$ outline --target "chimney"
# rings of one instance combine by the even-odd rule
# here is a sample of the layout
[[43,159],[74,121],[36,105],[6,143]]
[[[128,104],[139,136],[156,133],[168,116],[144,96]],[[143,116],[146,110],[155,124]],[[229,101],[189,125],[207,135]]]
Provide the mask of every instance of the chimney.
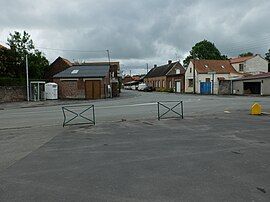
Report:
[[154,64],[154,68],[158,67],[156,66],[158,65]]
[[168,64],[171,64],[172,62],[172,60],[168,60]]

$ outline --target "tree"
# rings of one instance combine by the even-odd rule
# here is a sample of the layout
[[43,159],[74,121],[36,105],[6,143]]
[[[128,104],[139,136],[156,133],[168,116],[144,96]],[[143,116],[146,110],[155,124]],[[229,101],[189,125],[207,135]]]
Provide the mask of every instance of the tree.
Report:
[[240,57],[252,56],[255,55],[251,52],[247,52],[245,53],[239,54],[239,58]]
[[[5,72],[7,76],[9,76],[19,78],[25,77],[25,61],[26,55],[28,55],[29,65],[29,78],[36,79],[40,79],[44,77],[45,72],[49,66],[49,61],[48,61],[43,53],[36,49],[35,50],[34,44],[32,40],[30,35],[26,32],[25,31],[22,33],[15,31],[14,34],[9,33],[9,38],[7,39],[8,43],[7,43],[10,47],[10,49],[9,49],[5,52],[3,57],[7,59],[6,65]],[[8,65],[8,64],[12,64],[13,65]]]
[[190,55],[186,57],[186,58],[183,62],[185,67],[187,67],[191,59],[195,58],[198,59],[207,59],[212,60],[210,59],[217,60],[223,60],[227,59],[227,56],[223,55],[222,56],[219,50],[218,50],[214,44],[206,40],[203,40],[203,41],[196,43],[194,47],[193,45],[191,52],[190,50]]
[[264,55],[266,56],[265,59],[269,61],[267,62],[270,62],[270,48],[267,53]]

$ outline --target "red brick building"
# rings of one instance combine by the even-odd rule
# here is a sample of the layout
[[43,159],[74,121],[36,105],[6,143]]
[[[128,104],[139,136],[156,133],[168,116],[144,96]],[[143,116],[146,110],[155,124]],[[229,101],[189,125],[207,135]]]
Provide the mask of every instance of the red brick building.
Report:
[[173,62],[169,60],[167,65],[157,66],[156,65],[152,68],[144,78],[144,82],[150,86],[154,87],[157,90],[171,90],[175,92],[184,92],[185,86],[185,70],[182,65],[178,62]]
[[105,98],[111,96],[112,91],[111,88],[109,66],[87,66],[85,65],[81,66],[75,65],[53,76],[53,81],[58,84],[59,94],[59,99],[98,99]]

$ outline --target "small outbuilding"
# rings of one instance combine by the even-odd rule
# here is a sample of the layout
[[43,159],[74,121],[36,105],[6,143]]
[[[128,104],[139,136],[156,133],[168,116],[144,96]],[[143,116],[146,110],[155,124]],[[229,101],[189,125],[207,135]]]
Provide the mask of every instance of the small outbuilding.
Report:
[[58,84],[59,94],[60,99],[99,99],[109,97],[111,96],[110,92],[111,86],[109,69],[110,69],[109,65],[97,66],[75,65],[53,76],[53,81]]
[[259,74],[255,75],[252,75],[248,76],[233,80],[232,83],[233,94],[240,95],[246,95],[250,94],[259,95],[270,95],[270,72],[266,73]]

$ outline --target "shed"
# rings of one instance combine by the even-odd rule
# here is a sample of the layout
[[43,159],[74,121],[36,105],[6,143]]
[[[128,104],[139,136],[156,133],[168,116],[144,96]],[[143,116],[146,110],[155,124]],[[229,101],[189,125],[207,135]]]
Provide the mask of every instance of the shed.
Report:
[[266,73],[263,73],[255,75],[252,75],[233,80],[233,85],[232,90],[233,88],[233,94],[240,95],[250,94],[265,95],[270,95],[270,72]]
[[96,99],[105,98],[109,96],[108,86],[110,85],[109,69],[109,65],[99,66],[75,65],[53,76],[53,81],[59,85],[59,97],[62,99]]

